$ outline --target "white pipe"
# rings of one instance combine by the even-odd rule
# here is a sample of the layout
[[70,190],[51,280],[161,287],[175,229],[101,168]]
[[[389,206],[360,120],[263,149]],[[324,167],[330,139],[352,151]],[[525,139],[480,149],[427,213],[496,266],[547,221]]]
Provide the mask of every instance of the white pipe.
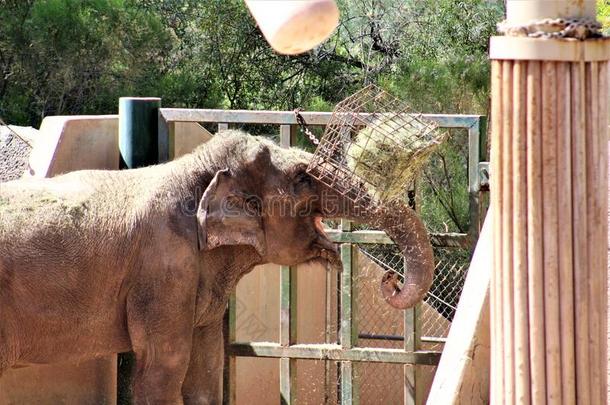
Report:
[[328,38],[337,26],[339,19],[339,11],[334,0],[245,0],[247,5],[266,39],[273,48],[279,53],[293,55],[308,51]]

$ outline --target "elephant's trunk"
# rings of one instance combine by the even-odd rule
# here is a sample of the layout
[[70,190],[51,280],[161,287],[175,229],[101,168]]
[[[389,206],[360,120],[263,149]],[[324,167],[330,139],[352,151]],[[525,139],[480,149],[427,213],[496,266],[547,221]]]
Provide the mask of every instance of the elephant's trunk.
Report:
[[425,226],[415,212],[404,203],[397,201],[372,209],[360,209],[344,197],[333,191],[326,189],[331,198],[322,198],[322,202],[335,200],[339,205],[333,204],[324,208],[324,215],[330,217],[341,217],[368,223],[385,231],[392,240],[396,242],[405,258],[404,286],[400,288],[398,282],[398,275],[393,272],[386,273],[381,282],[381,288],[383,296],[390,305],[398,309],[404,309],[412,307],[423,299],[431,286],[435,268],[433,252]]

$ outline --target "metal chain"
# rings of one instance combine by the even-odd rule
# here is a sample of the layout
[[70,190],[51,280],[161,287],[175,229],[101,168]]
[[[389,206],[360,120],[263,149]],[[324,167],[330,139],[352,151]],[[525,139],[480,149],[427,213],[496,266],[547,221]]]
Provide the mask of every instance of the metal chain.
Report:
[[305,121],[303,117],[300,113],[302,110],[301,108],[296,108],[298,109],[293,110],[297,123],[299,126],[301,131],[308,137],[310,141],[314,146],[318,146],[320,142],[313,133],[309,130]]
[[602,24],[595,19],[587,16],[582,18],[557,18],[555,19],[549,18],[531,21],[526,24],[509,24],[507,20],[498,24],[498,31],[503,34],[509,36],[524,36],[538,38],[575,38],[581,40],[602,37]]

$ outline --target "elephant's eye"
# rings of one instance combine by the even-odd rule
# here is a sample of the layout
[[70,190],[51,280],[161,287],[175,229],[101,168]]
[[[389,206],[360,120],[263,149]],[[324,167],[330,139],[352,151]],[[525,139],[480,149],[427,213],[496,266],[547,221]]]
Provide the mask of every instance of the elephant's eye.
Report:
[[248,196],[245,201],[248,209],[248,210],[257,214],[260,214],[262,203],[260,199],[256,196]]
[[298,173],[295,177],[295,182],[294,182],[296,190],[300,190],[304,188],[311,187],[312,183],[312,179],[310,175],[303,171]]

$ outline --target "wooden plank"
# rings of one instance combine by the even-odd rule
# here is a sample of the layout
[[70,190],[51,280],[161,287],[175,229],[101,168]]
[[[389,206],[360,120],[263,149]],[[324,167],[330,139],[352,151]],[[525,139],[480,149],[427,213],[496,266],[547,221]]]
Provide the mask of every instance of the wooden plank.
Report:
[[[196,109],[163,108],[159,111],[167,122],[179,121],[237,123],[268,124],[297,124],[295,116],[292,111],[261,111],[237,110]],[[449,128],[468,128],[477,125],[482,116],[478,115],[456,115],[434,114],[421,114],[423,118],[431,120],[437,123],[440,127]],[[326,125],[332,116],[332,112],[304,112],[300,112],[308,125],[321,126]]]
[[437,365],[440,358],[441,352],[433,351],[406,352],[401,349],[373,348],[364,348],[356,347],[349,349],[343,349],[341,345],[335,344],[298,344],[286,347],[277,343],[261,342],[235,342],[229,347],[229,352],[232,356],[286,358],[343,361],[403,364]]
[[[599,68],[599,104],[600,108],[599,115],[599,132],[598,147],[600,172],[598,180],[599,187],[597,188],[601,205],[600,209],[602,213],[608,213],[608,191],[600,186],[608,183],[608,116],[609,110],[608,96],[609,62],[602,62]],[[608,315],[607,311],[601,316],[600,325],[600,342],[605,342],[601,347],[601,352],[598,361],[600,362],[599,367],[608,373]],[[601,278],[599,283],[601,303],[608,303],[608,273],[606,270],[608,267],[608,256],[602,253],[602,262],[599,269]],[[600,233],[602,243],[608,241],[608,221],[602,218]],[[607,404],[608,400],[607,379],[606,386],[602,388],[602,394],[601,403]]]
[[[483,368],[489,364],[489,325],[488,321],[490,281],[492,275],[493,253],[493,237],[494,215],[495,206],[491,205],[471,262],[458,307],[436,372],[427,403],[432,405],[439,404],[474,404],[481,392],[488,393],[488,380],[484,377],[490,374]],[[501,384],[492,391],[496,403],[503,403],[497,389],[501,390]],[[459,396],[461,392],[472,396],[468,398]],[[492,364],[497,367],[496,360]],[[471,385],[464,386],[465,382]]]
[[[225,122],[218,122],[218,132],[226,130],[230,129],[229,128],[229,124]],[[191,120],[187,120],[187,122],[192,122]]]
[[503,314],[504,382],[504,393],[503,397],[506,403],[514,403],[514,338],[513,329],[514,323],[513,310],[513,276],[512,237],[512,215],[513,211],[512,202],[512,158],[511,154],[512,140],[512,110],[513,106],[512,93],[512,69],[513,63],[509,61],[502,61],[502,114],[503,118],[502,127],[502,154],[501,158],[502,168],[502,173],[500,181],[502,181],[502,212],[497,212],[501,217],[502,247],[501,251],[503,300],[502,305]]
[[542,190],[542,157],[541,153],[542,145],[540,134],[541,130],[541,63],[533,61],[528,64],[527,97],[527,184],[528,217],[527,222],[528,244],[528,297],[530,334],[529,338],[530,346],[531,394],[533,404],[544,403],[546,396],[545,342],[544,335],[545,326],[544,307],[543,249],[542,242],[542,213],[543,209]]
[[573,192],[574,266],[575,320],[576,374],[577,385],[576,387],[577,403],[587,404],[591,403],[590,372],[590,365],[588,356],[589,336],[588,326],[589,310],[587,295],[588,285],[588,271],[589,267],[587,245],[587,207],[582,201],[586,201],[587,191],[586,147],[587,137],[584,111],[585,103],[585,88],[584,84],[585,72],[585,63],[572,63],[571,68],[571,93],[574,100],[571,104],[572,118],[572,158],[573,168],[572,177]]
[[[574,276],[573,268],[572,187],[572,172],[571,111],[572,99],[570,89],[570,68],[568,63],[558,63],[557,68],[557,119],[558,161],[562,163],[558,164],[558,217],[561,223],[561,230],[558,236],[559,252],[559,283],[561,294],[564,298],[560,300],[561,314],[574,314],[574,299],[568,299],[574,296],[573,280]],[[561,359],[562,397],[564,404],[576,403],[576,379],[575,375],[574,320],[573,316],[561,316]]]
[[513,114],[511,118],[514,123],[511,155],[513,159],[512,187],[513,203],[513,246],[514,274],[514,291],[515,374],[515,399],[517,403],[524,405],[530,404],[530,373],[529,350],[529,325],[527,288],[528,284],[527,275],[527,195],[523,191],[524,186],[527,182],[526,152],[526,89],[527,62],[516,61],[513,66]]
[[503,365],[503,317],[502,308],[503,294],[501,281],[502,277],[502,230],[501,215],[503,211],[502,188],[502,106],[502,61],[492,61],[492,121],[491,162],[493,175],[490,179],[491,185],[491,209],[495,209],[497,214],[493,217],[493,269],[491,279],[492,290],[491,295],[491,310],[490,317],[492,326],[491,330],[492,346],[491,371],[492,378],[490,396],[491,403],[500,403],[503,393],[504,370]]
[[557,133],[556,66],[555,62],[543,62],[542,67],[542,199],[545,202],[542,221],[543,243],[545,321],[546,361],[546,377],[547,403],[561,403],[561,399],[560,320],[559,276],[558,255],[558,238],[559,228],[557,206],[558,199],[557,188]]
[[[603,238],[600,234],[602,220],[607,220],[607,213],[601,214],[598,188],[600,171],[598,149],[599,122],[598,87],[598,62],[591,62],[586,65],[585,96],[585,118],[587,139],[586,143],[587,187],[586,203],[587,211],[587,243],[589,262],[589,275],[586,281],[588,286],[589,314],[588,328],[589,340],[588,346],[589,351],[591,403],[601,403],[601,397],[600,390],[602,386],[602,379],[607,377],[606,373],[602,374],[597,361],[601,354],[600,328],[602,312],[601,294],[599,288],[601,281],[600,272],[608,270],[600,268],[602,263],[599,242],[602,238],[607,241],[607,236]],[[601,249],[601,253],[607,254],[607,243]]]

